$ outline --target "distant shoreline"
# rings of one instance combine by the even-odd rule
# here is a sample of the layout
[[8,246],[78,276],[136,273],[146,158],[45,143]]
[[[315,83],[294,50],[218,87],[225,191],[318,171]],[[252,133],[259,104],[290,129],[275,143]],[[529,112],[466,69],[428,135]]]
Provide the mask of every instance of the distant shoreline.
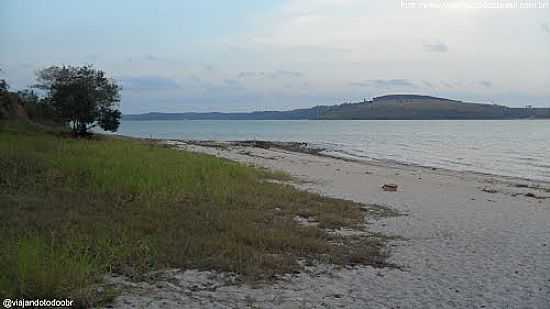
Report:
[[131,114],[123,115],[123,120],[471,120],[541,119],[550,119],[550,108],[542,108],[527,106],[522,108],[491,104],[471,103],[435,97],[418,95],[388,95],[374,98],[370,101],[365,100],[361,102],[345,103],[337,105],[323,106],[319,105],[309,108],[305,108],[283,111],[260,111],[231,113],[219,112],[213,112],[199,113],[195,112],[179,113],[167,113],[153,112],[142,114]]
[[124,119],[123,117],[122,121],[137,122],[160,121],[546,121],[550,120],[550,118],[520,118],[498,119],[486,119],[482,118],[476,119]]

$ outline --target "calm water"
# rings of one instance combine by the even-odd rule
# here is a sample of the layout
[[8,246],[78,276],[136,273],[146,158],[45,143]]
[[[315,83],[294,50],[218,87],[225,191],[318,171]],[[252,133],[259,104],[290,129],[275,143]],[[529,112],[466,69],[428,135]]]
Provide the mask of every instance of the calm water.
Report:
[[122,121],[119,134],[142,137],[214,140],[247,140],[296,141],[313,143],[327,148],[333,154],[367,160],[372,159],[383,159],[435,167],[440,167],[458,170],[467,170],[550,181],[550,120],[476,121],[195,121]]

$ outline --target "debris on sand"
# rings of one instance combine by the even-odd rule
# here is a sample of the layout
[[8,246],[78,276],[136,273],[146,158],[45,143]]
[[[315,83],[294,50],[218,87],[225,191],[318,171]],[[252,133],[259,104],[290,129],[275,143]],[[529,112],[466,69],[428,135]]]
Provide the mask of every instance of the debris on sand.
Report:
[[315,226],[319,225],[319,220],[318,222],[315,218],[311,217],[295,216],[294,219],[295,222],[301,225],[308,226]]
[[550,198],[550,197],[544,196],[540,196],[530,192],[525,194],[524,195],[524,196],[537,199],[546,199]]

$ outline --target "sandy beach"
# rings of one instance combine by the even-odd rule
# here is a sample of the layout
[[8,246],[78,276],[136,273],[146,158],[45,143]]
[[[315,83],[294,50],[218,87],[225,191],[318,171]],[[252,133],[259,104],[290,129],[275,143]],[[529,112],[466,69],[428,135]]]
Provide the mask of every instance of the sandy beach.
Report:
[[[403,267],[376,269],[369,266],[337,268],[329,265],[310,266],[305,273],[287,275],[274,283],[254,287],[240,283],[235,275],[212,272],[170,270],[152,274],[146,282],[135,283],[120,277],[109,277],[110,282],[123,289],[122,295],[116,298],[113,306],[117,308],[183,307],[188,308],[550,308],[550,184],[514,178],[402,165],[380,161],[358,162],[280,149],[230,145],[215,147],[170,141],[171,145],[184,150],[209,154],[261,167],[287,172],[297,179],[292,185],[328,196],[353,200],[361,203],[382,205],[397,211],[402,215],[367,222],[370,230],[401,238],[388,243],[391,250],[389,261]],[[381,187],[389,183],[398,184],[398,191],[385,192]]]

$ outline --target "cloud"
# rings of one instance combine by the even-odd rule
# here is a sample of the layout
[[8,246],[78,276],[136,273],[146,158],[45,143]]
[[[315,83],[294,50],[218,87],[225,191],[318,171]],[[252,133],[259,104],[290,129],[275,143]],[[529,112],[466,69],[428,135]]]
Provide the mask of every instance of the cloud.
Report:
[[456,85],[457,87],[456,83],[454,83],[446,81],[441,81],[441,83],[444,87],[449,88],[455,88]]
[[201,79],[198,75],[194,74],[190,74],[188,77],[188,81],[192,83],[199,84],[203,81]]
[[368,87],[371,85],[367,82],[351,82],[347,85],[358,87]]
[[[439,81],[435,81],[421,80],[417,81],[406,79],[378,79],[376,80],[371,80],[347,83],[350,86],[368,88],[375,90],[383,89],[390,90],[397,89],[395,90],[404,89],[424,89],[428,91],[437,91],[443,89],[441,88],[457,89],[464,87],[464,83],[457,81],[447,81],[443,80]],[[473,81],[468,85],[473,86],[481,86],[487,88],[493,87],[493,82],[486,80],[482,80],[480,81]]]
[[269,77],[274,79],[281,78],[299,78],[303,77],[303,73],[299,72],[289,71],[281,70],[279,70],[268,74]]
[[233,87],[241,87],[241,85],[239,81],[231,79],[225,79],[224,82],[225,85]]
[[363,82],[352,82],[348,84],[351,86],[363,87],[378,88],[417,88],[417,85],[413,82],[409,80],[405,79],[395,79],[383,80],[379,79],[377,80],[370,80]]
[[183,64],[183,62],[181,58],[180,59],[167,57],[160,56],[153,54],[149,53],[143,54],[145,55],[135,57],[134,59],[130,58],[132,61],[135,60],[137,62],[144,63],[155,64],[162,65],[160,64],[169,65],[179,65]]
[[304,76],[304,74],[300,72],[281,70],[276,70],[278,71],[270,72],[241,72],[236,76],[241,79],[248,78],[268,78],[272,79],[287,78],[300,78]]
[[492,82],[488,81],[484,80],[486,81],[480,81],[479,84],[487,88],[493,87],[492,86]]
[[93,54],[89,54],[84,57],[83,58],[84,62],[91,63],[96,63],[100,57],[98,54],[92,53]]
[[[105,33],[96,31],[79,43],[60,49],[59,42],[48,40],[48,33],[52,30],[66,34],[75,32],[79,38],[77,29],[68,29],[64,23],[61,29],[19,27],[14,23],[6,23],[6,48],[0,48],[0,56],[11,84],[23,87],[33,80],[33,69],[56,63],[82,63],[82,57],[90,53],[100,53],[99,64],[115,76],[128,77],[125,83],[126,108],[143,108],[138,102],[150,102],[152,111],[157,100],[166,99],[174,103],[173,111],[179,111],[180,98],[188,98],[189,109],[206,107],[201,103],[211,101],[221,105],[207,105],[218,110],[226,110],[257,101],[270,102],[268,108],[291,104],[271,94],[285,94],[294,104],[315,105],[321,102],[336,103],[340,101],[399,92],[421,92],[444,97],[448,94],[474,92],[481,98],[502,92],[514,92],[549,98],[550,84],[548,49],[550,36],[550,21],[547,10],[404,10],[386,0],[284,0],[242,16],[243,24],[227,24],[225,31],[202,31],[195,33],[180,32],[184,21],[190,30],[200,25],[194,20],[175,20],[164,18],[158,29],[146,29],[145,37],[154,35],[158,44],[152,44],[138,35],[128,37],[133,23],[122,20],[125,16],[117,16],[121,29]],[[16,71],[8,65],[29,61],[34,67]],[[522,38],[520,45],[501,29],[512,29]],[[521,72],[528,83],[517,83],[517,72]],[[39,51],[27,47],[32,43],[42,46]],[[237,89],[231,80],[239,81],[244,89]],[[310,101],[303,99],[311,93],[317,97]],[[491,81],[491,87],[483,86],[479,81]],[[513,104],[524,104],[519,101],[508,100]],[[311,86],[300,87],[306,80]],[[19,31],[33,28],[33,33]],[[93,46],[105,46],[100,50]]]
[[126,58],[127,63],[142,62],[144,61],[149,62],[158,62],[165,61],[165,60],[152,54],[148,53],[141,56],[131,56]]
[[166,78],[157,76],[135,76],[131,77],[126,77],[120,78],[122,86],[124,90],[162,90],[179,89],[180,87],[177,82],[171,79]]
[[444,53],[448,51],[448,47],[445,43],[437,41],[438,42],[430,43],[425,43],[424,46],[425,50],[429,51],[430,52],[435,52]]
[[428,88],[433,89],[434,87],[433,83],[432,83],[428,81],[422,81],[423,85]]
[[242,79],[245,78],[256,78],[265,76],[265,73],[263,72],[240,72],[237,76]]
[[145,54],[144,57],[145,60],[152,61],[157,61],[161,59],[151,54]]
[[204,64],[203,67],[204,71],[209,72],[214,72],[216,69],[213,65],[209,64]]

